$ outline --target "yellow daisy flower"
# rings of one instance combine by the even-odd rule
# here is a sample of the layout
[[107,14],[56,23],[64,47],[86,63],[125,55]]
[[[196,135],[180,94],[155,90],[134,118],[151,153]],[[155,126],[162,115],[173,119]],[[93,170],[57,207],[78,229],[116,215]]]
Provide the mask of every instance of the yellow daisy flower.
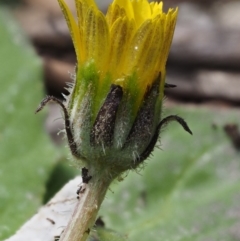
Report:
[[165,80],[165,68],[177,18],[178,9],[169,9],[167,13],[163,13],[163,4],[155,2],[150,3],[146,0],[114,0],[109,7],[106,16],[100,11],[93,0],[75,0],[77,13],[76,20],[63,0],[58,0],[68,25],[73,42],[77,58],[77,69],[75,82],[69,89],[70,94],[66,99],[66,104],[52,97],[47,97],[42,103],[38,111],[50,100],[57,101],[64,109],[66,130],[70,148],[74,156],[83,161],[92,172],[107,172],[112,179],[125,170],[135,168],[150,155],[157,141],[160,129],[163,125],[172,120],[178,121],[187,131],[191,133],[185,121],[177,116],[170,116],[161,120],[161,111]]
[[[177,9],[170,9],[167,14],[162,11],[163,4],[154,2],[150,3],[146,0],[115,0],[109,7],[106,16],[100,11],[93,0],[75,0],[77,12],[77,22],[74,18],[64,0],[58,0],[67,22],[73,41],[77,57],[78,68],[91,61],[95,62],[96,68],[100,75],[97,85],[101,88],[105,84],[108,91],[110,84],[117,84],[135,93],[133,113],[137,112],[147,88],[150,87],[160,72],[162,75],[162,79],[164,79],[165,67],[173,35],[177,17]],[[164,81],[162,81],[160,97],[162,99]],[[108,80],[104,78],[109,75]],[[103,82],[108,81],[108,84]]]

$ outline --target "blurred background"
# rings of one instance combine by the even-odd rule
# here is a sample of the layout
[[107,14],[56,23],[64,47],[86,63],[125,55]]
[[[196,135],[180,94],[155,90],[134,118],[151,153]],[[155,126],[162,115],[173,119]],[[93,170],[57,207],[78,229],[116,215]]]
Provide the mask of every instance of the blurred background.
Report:
[[[214,0],[210,1],[196,0],[166,0],[164,3],[165,10],[166,8],[179,6],[179,15],[168,63],[167,71],[167,83],[176,84],[177,88],[168,90],[166,93],[168,97],[166,104],[177,102],[188,102],[201,103],[226,107],[238,106],[240,102],[240,0]],[[11,6],[11,10],[19,23],[26,33],[40,58],[41,56],[44,72],[44,81],[46,93],[61,98],[61,93],[67,93],[64,89],[66,82],[70,81],[70,74],[74,72],[76,60],[73,48],[67,27],[59,7],[57,1],[41,0],[2,1]],[[51,104],[52,111],[49,112],[49,116],[46,123],[46,127],[53,137],[56,137],[55,133],[59,130],[62,121],[53,121],[59,113],[58,107],[55,111],[55,106]],[[97,2],[103,11],[107,11],[106,10],[110,0],[98,0]],[[66,1],[74,13],[74,0],[66,0]]]

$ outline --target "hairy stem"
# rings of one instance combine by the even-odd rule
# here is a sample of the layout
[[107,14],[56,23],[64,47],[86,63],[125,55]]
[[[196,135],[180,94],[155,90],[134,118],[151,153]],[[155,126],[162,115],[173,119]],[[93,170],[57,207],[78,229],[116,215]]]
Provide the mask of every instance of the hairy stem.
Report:
[[60,241],[85,241],[89,234],[90,230],[94,224],[100,207],[109,186],[110,182],[105,180],[101,180],[93,178],[88,184],[84,183],[80,189],[79,196],[79,200],[77,204],[70,220],[66,228],[61,236]]

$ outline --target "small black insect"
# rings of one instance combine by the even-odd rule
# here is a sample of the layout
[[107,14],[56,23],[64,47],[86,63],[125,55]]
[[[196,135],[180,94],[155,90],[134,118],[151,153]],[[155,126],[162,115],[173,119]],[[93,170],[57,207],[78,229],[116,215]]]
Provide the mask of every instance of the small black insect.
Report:
[[91,180],[92,176],[88,175],[88,169],[84,167],[83,169],[82,167],[82,177],[83,183],[89,184],[87,183]]

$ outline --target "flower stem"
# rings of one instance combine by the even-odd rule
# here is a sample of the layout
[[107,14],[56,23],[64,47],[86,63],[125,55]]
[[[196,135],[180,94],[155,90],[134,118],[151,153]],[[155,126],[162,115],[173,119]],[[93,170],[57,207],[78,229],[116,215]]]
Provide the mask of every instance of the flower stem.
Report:
[[92,178],[88,184],[83,184],[86,186],[82,186],[79,197],[79,200],[77,204],[70,220],[66,228],[61,236],[60,241],[85,241],[89,234],[90,230],[94,224],[100,207],[108,188],[110,184],[110,181],[96,179]]

